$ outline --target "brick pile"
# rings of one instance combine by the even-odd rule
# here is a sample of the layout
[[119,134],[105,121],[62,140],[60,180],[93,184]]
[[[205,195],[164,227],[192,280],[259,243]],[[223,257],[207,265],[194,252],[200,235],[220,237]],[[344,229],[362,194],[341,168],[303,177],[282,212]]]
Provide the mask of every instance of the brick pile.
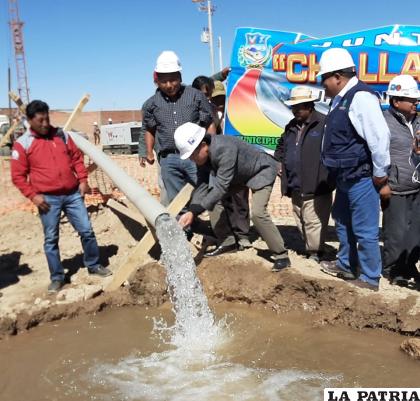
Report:
[[[0,157],[0,216],[16,209],[26,210],[32,212],[36,211],[30,201],[26,200],[14,186],[11,181],[10,172],[10,162],[8,157]],[[157,178],[157,165],[149,166],[145,168],[140,167],[137,155],[110,155],[111,159],[121,167],[143,187],[149,191],[155,198],[159,199],[159,188]],[[110,197],[119,198],[123,196],[118,190],[118,186],[110,180],[108,176],[99,168],[95,168],[89,175],[89,184],[93,190],[92,195],[86,196],[86,203],[89,205],[95,205],[106,202]],[[281,198],[280,187],[280,182],[278,178],[274,186],[268,209],[272,217],[276,220],[292,217],[292,211],[290,199],[285,197]],[[90,165],[89,160],[87,159],[85,164]]]

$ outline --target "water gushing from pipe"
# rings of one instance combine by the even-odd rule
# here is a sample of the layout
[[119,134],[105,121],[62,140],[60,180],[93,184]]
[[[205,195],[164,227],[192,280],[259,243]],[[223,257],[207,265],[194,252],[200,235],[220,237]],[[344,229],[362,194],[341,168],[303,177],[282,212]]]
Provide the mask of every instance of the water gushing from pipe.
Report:
[[196,268],[189,244],[182,229],[176,221],[168,215],[161,215],[156,222],[156,233],[162,248],[162,261],[166,269],[168,287],[176,319],[175,324],[172,330],[171,342],[178,347],[191,350],[205,348],[210,351],[221,337],[219,327],[215,324],[213,315],[209,308],[205,294],[196,273]]
[[167,283],[176,318],[175,326],[171,329],[171,342],[178,347],[190,350],[206,348],[212,350],[219,337],[219,329],[215,324],[213,315],[208,306],[207,300],[200,282],[196,274],[196,267],[190,249],[190,244],[186,241],[185,234],[174,218],[170,217],[166,209],[110,158],[88,141],[76,133],[68,132],[77,146],[95,162],[114,182],[126,195],[144,216],[149,223],[156,227],[156,233],[162,249],[162,260],[167,272]]

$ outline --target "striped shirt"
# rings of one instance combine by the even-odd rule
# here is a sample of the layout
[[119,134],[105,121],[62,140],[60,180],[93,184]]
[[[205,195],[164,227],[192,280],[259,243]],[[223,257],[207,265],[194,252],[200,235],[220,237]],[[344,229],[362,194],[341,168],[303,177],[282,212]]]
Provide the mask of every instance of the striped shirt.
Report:
[[192,122],[200,125],[206,128],[213,122],[212,111],[208,100],[203,93],[189,86],[182,85],[176,99],[172,100],[159,90],[145,102],[142,108],[143,114],[143,126],[154,135],[158,143],[158,148],[160,152],[167,151],[171,152],[176,151],[174,139],[174,131],[181,125],[187,122]]

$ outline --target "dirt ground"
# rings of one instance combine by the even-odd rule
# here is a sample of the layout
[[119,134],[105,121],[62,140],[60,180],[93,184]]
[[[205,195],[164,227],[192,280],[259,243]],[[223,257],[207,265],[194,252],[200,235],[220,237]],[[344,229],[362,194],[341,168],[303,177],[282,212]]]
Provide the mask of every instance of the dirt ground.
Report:
[[[390,330],[413,336],[420,336],[420,291],[392,286],[382,279],[379,293],[358,289],[349,283],[326,275],[320,271],[318,264],[302,256],[303,245],[293,221],[284,218],[278,225],[290,251],[292,267],[280,273],[271,273],[271,264],[264,243],[254,235],[253,249],[209,259],[202,259],[197,247],[202,237],[194,236],[192,246],[198,267],[198,272],[211,303],[225,301],[264,305],[278,312],[294,309],[300,309],[316,315],[319,324],[343,324],[357,328],[372,327]],[[103,292],[103,288],[113,277],[101,278],[88,275],[83,263],[79,238],[67,221],[63,218],[60,231],[60,248],[64,267],[68,272],[69,284],[57,295],[48,295],[46,291],[49,281],[49,274],[43,250],[43,235],[39,217],[27,211],[15,211],[0,217],[0,291],[4,294],[0,298],[0,336],[18,333],[43,322],[72,317],[85,313],[94,313],[106,307],[137,304],[146,305],[157,305],[168,301],[164,270],[157,260],[159,253],[156,249],[144,260],[139,260],[139,268],[128,285],[112,293]],[[139,224],[102,206],[90,209],[91,218],[101,251],[102,264],[115,272],[145,231]],[[328,240],[332,256],[337,245],[332,226]]]

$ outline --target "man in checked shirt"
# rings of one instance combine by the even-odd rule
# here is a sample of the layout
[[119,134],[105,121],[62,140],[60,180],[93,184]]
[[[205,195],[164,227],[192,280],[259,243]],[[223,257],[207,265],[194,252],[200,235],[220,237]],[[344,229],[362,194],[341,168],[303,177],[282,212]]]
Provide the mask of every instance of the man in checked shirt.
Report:
[[141,166],[154,163],[154,157],[153,148],[157,140],[158,159],[161,169],[162,179],[167,192],[167,200],[169,204],[187,182],[195,186],[197,181],[197,171],[195,163],[189,160],[181,160],[174,141],[174,132],[181,125],[187,122],[193,122],[207,129],[207,133],[216,134],[216,128],[213,122],[211,107],[204,94],[189,86],[182,85],[181,64],[176,54],[172,51],[163,51],[158,58],[155,69],[157,90],[154,95],[147,100],[142,107],[143,117],[143,124],[145,128],[146,160],[140,162]]

